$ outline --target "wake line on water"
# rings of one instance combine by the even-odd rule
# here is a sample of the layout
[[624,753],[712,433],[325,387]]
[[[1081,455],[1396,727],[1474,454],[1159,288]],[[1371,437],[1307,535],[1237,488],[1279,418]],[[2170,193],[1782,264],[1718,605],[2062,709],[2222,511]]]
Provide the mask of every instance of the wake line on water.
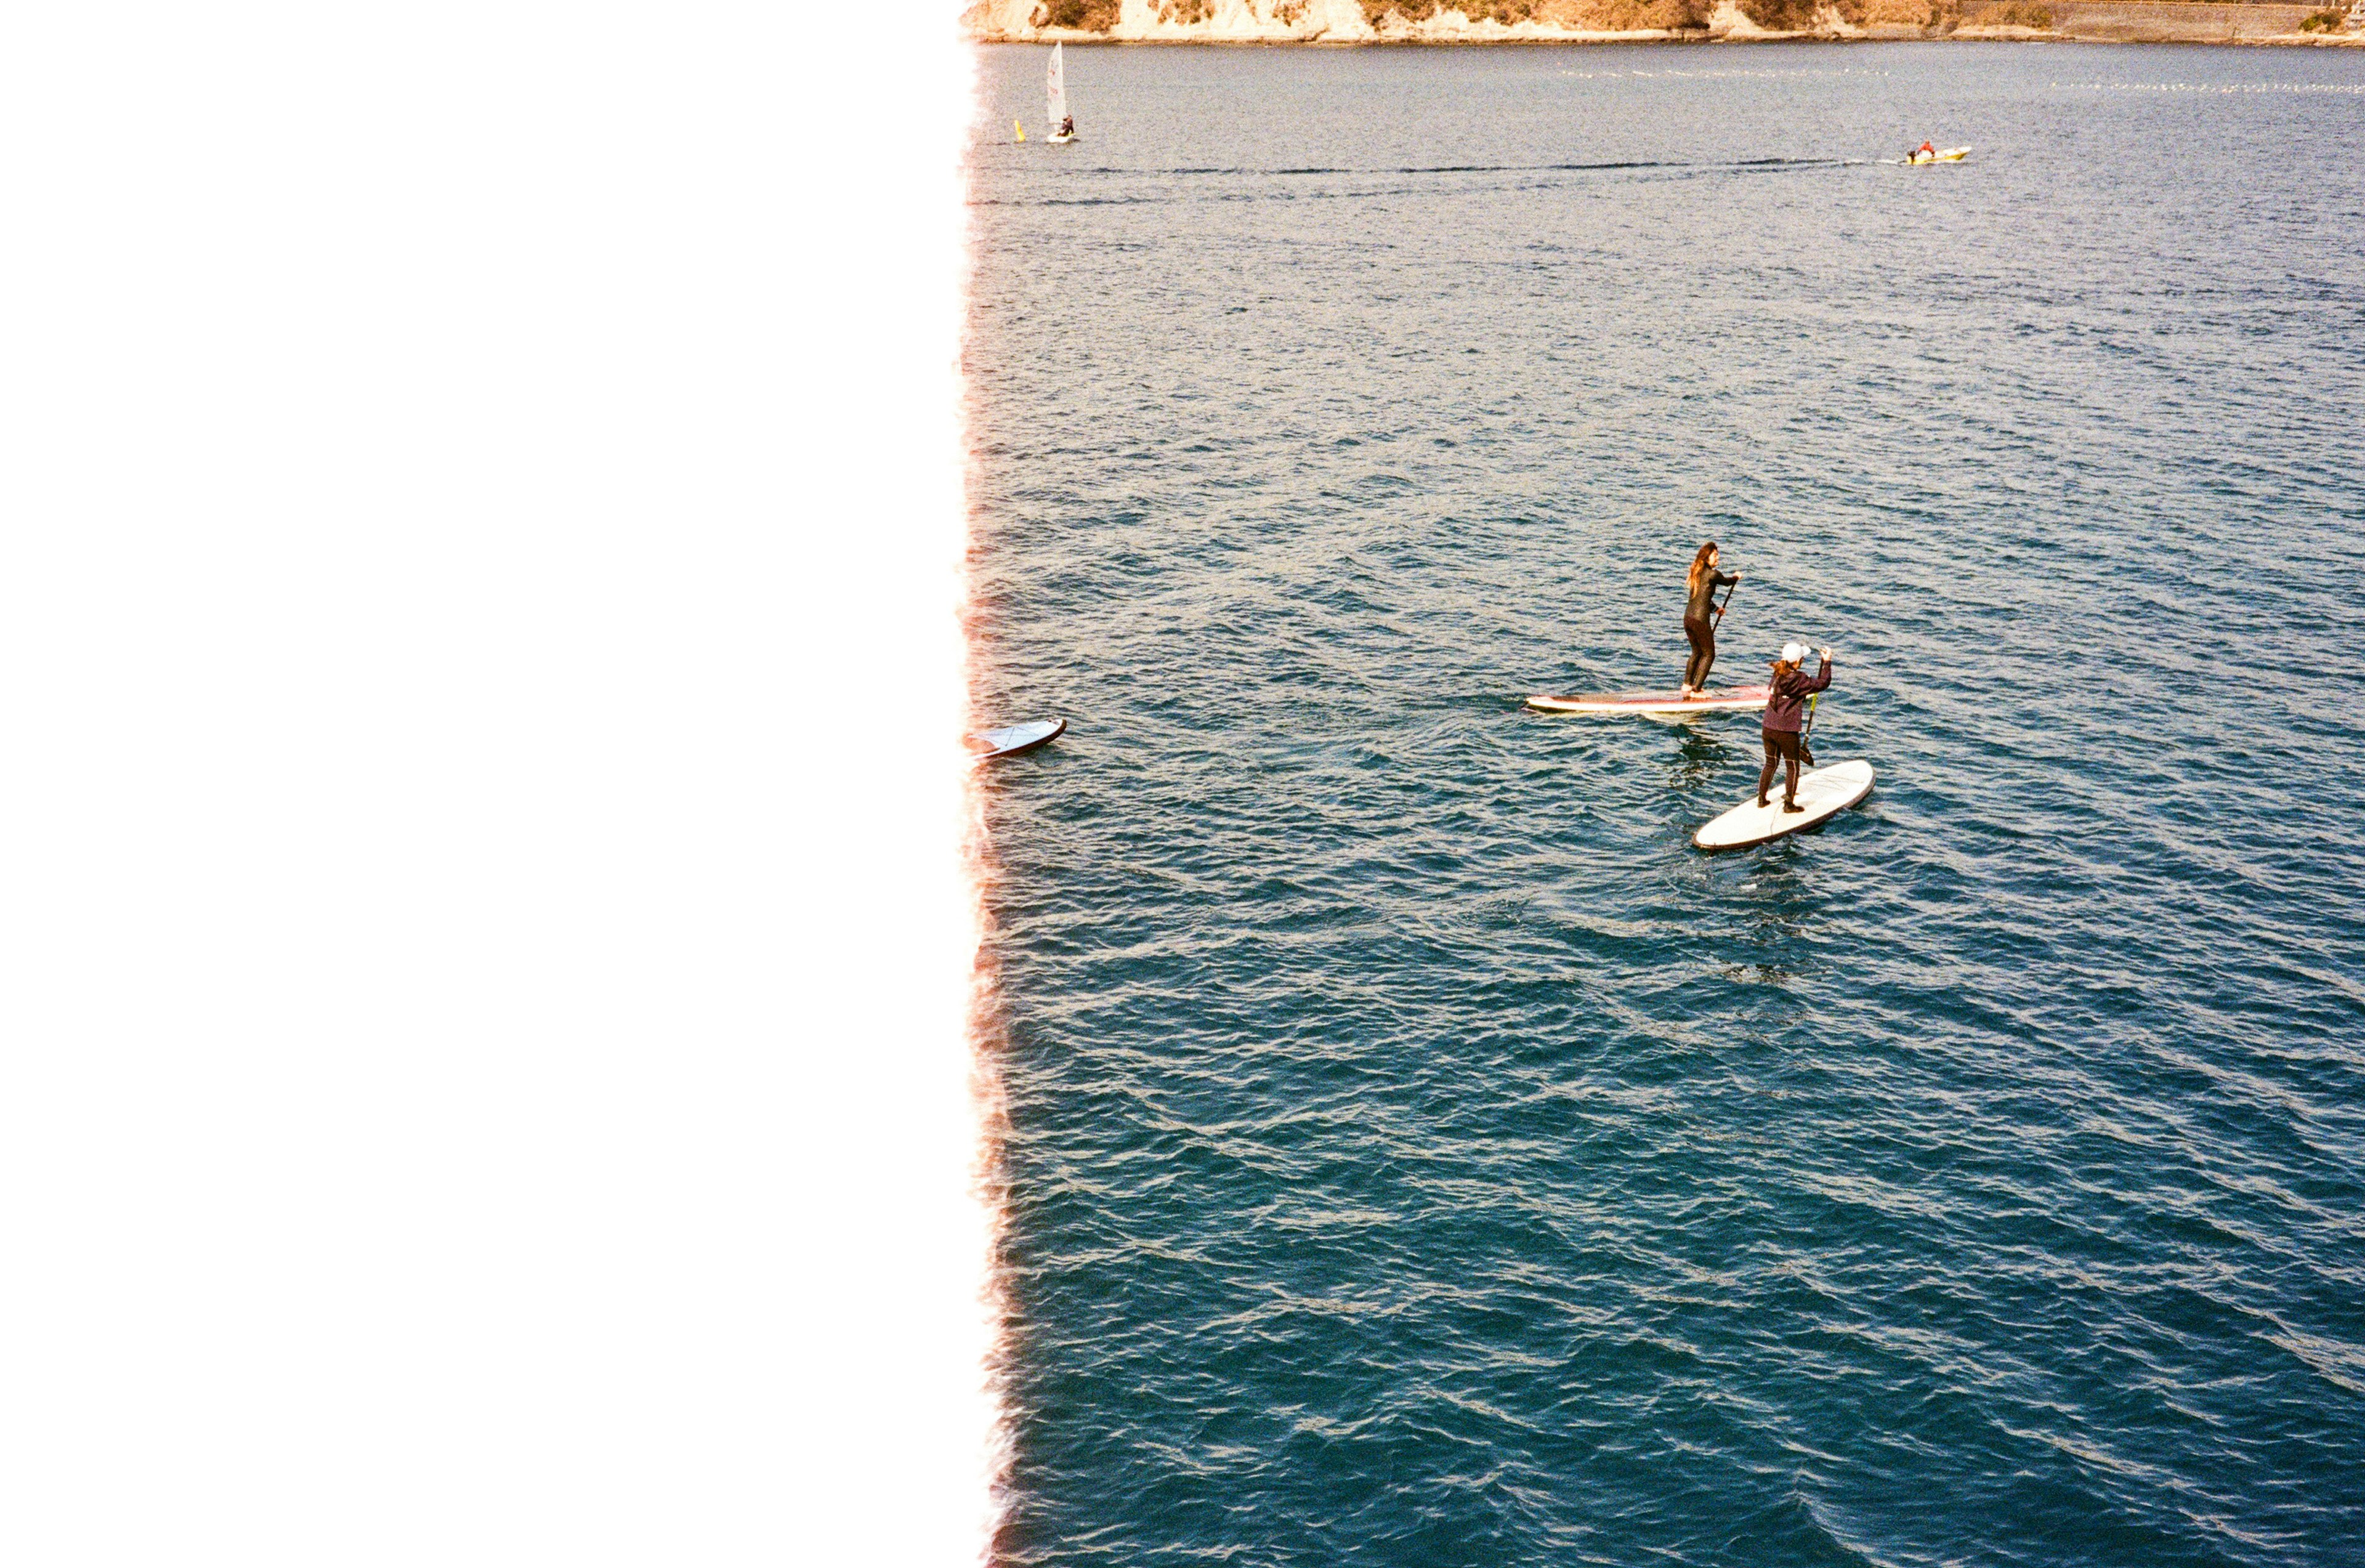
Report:
[[1111,168],[1104,167],[1078,170],[1076,174],[1114,176],[1218,176],[1263,175],[1268,177],[1450,174],[1496,174],[1611,171],[1630,169],[1712,169],[1766,166],[1837,166],[1874,162],[1870,160],[1776,157],[1743,160],[1694,161],[1679,160],[1637,160],[1508,165],[1417,165],[1361,168],[1347,166],[1298,166],[1267,169],[1246,167]]
[[2292,83],[2241,84],[2124,83],[2050,84],[2054,89],[2069,91],[2218,94],[2280,94],[2365,95],[2365,84]]
[[[1433,174],[1506,174],[1662,170],[1681,173],[1746,173],[1799,169],[1859,167],[1898,160],[1821,158],[1765,158],[1736,161],[1698,162],[1652,160],[1518,165],[1451,165],[1361,169],[1336,167],[1312,167],[1269,170],[1245,169],[1093,169],[1074,173],[1147,178],[1194,175],[1224,175],[1275,178],[1312,176],[1381,177]],[[1029,200],[984,199],[970,201],[970,206],[1078,206],[1155,204],[1173,198],[1157,196],[1050,197]],[[1335,196],[1410,194],[1391,191],[1327,193]],[[1250,194],[1238,193],[1218,199],[1255,199]]]
[[1629,161],[1586,163],[1566,163],[1530,165],[1452,165],[1410,166],[1365,170],[1343,168],[1292,168],[1269,171],[1275,176],[1318,175],[1367,174],[1485,174],[1634,169],[1683,166],[1662,161]]

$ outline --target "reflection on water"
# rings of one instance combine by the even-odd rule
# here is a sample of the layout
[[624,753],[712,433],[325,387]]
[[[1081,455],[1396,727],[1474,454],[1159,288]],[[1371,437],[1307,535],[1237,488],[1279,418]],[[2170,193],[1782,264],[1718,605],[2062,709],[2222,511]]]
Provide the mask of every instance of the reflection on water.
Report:
[[1742,714],[1717,722],[1696,722],[1683,726],[1679,746],[1668,768],[1668,782],[1676,794],[1688,795],[1728,787],[1733,762],[1748,754],[1709,724],[1713,722],[1737,728],[1755,742],[1757,728],[1754,716]]

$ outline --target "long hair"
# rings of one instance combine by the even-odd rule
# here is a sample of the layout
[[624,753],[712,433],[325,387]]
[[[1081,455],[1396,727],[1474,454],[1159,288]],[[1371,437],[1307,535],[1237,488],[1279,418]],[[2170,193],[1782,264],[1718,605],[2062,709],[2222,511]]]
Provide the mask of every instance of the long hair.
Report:
[[1697,594],[1704,574],[1709,570],[1708,562],[1709,556],[1717,551],[1717,543],[1711,540],[1700,545],[1687,572],[1687,587],[1688,594]]

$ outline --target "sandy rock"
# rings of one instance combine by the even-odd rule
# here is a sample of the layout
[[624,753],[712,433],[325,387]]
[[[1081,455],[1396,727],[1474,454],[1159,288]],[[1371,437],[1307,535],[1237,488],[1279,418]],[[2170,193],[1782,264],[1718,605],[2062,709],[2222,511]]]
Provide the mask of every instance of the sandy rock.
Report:
[[1377,36],[1358,0],[1309,0],[1304,22],[1307,38],[1330,42],[1365,42],[1373,40]]
[[1708,20],[1709,37],[1719,39],[1747,39],[1789,36],[1759,27],[1742,11],[1735,0],[1720,0]]

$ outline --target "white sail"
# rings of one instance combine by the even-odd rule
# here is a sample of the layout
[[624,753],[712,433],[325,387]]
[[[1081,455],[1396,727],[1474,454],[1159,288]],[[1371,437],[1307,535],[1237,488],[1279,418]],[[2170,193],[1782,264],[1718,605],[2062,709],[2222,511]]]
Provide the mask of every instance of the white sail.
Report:
[[1055,136],[1068,114],[1063,76],[1062,43],[1055,43],[1049,62],[1047,83],[1048,106],[1048,122]]

